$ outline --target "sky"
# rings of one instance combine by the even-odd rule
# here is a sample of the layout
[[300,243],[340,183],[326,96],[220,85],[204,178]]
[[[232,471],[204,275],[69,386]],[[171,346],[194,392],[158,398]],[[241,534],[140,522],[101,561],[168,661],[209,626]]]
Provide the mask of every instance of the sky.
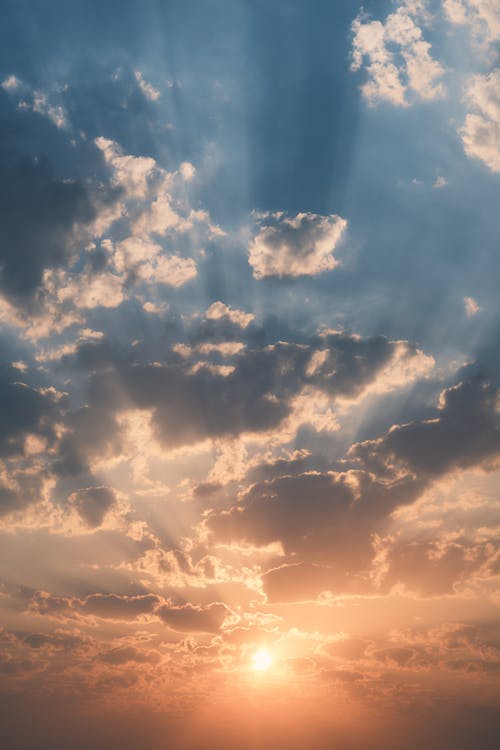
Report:
[[500,254],[500,3],[496,0],[275,0],[0,0],[0,705],[2,732],[10,750],[367,750],[494,750],[500,743],[499,511],[500,449]]

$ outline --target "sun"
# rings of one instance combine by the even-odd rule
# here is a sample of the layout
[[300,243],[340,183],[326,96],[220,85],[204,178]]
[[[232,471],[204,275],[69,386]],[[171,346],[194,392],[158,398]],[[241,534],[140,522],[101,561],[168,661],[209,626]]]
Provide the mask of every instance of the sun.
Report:
[[272,659],[269,653],[266,649],[260,649],[254,653],[252,659],[252,666],[255,671],[267,671],[271,667],[272,663]]

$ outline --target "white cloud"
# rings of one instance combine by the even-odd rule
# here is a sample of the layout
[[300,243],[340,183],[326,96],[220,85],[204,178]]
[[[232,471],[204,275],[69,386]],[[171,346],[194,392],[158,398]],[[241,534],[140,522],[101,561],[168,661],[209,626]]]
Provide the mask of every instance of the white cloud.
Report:
[[23,82],[14,74],[8,76],[0,83],[0,87],[13,96],[15,92],[23,94],[25,98],[19,101],[17,105],[19,109],[31,111],[49,119],[58,129],[69,129],[69,124],[67,113],[62,105],[54,103],[53,98],[54,92],[56,96],[65,88],[55,87],[50,93],[32,88]]
[[249,262],[253,269],[253,276],[258,279],[271,276],[283,277],[292,276],[315,275],[332,269],[339,263],[334,257],[334,252],[347,225],[346,220],[336,215],[323,216],[311,213],[300,213],[291,218],[282,212],[259,214],[260,229],[249,245]]
[[186,283],[197,276],[197,266],[193,259],[186,259],[176,255],[163,255],[163,247],[146,236],[138,237],[133,236],[117,244],[112,259],[117,272],[124,275],[135,273],[138,278],[149,283],[160,283],[177,287]]
[[124,154],[116,142],[99,136],[95,141],[111,171],[111,184],[124,190],[123,199],[104,212],[96,221],[96,231],[104,232],[117,218],[126,217],[130,220],[131,232],[135,235],[144,235],[155,234],[163,236],[169,231],[185,232],[192,228],[195,221],[209,221],[208,212],[191,210],[187,212],[181,201],[175,199],[176,190],[192,180],[196,172],[195,167],[188,162],[183,162],[177,171],[169,172],[159,166],[153,158],[149,157]]
[[481,160],[494,172],[500,172],[500,69],[496,69],[488,75],[476,75],[471,78],[467,91],[467,97],[472,109],[467,115],[464,123],[459,132],[467,155]]
[[144,79],[143,74],[139,71],[135,71],[134,75],[140,89],[144,96],[151,101],[155,101],[159,99],[161,95],[160,91],[154,87]]
[[157,259],[156,263],[152,265],[151,272],[149,279],[152,282],[161,283],[176,287],[183,285],[197,276],[197,267],[195,261],[190,258],[183,258],[179,256],[173,255],[171,256],[162,256]]
[[112,170],[111,180],[114,185],[122,187],[126,192],[127,198],[141,198],[147,194],[150,180],[153,176],[156,166],[155,160],[149,157],[124,155],[116,142],[102,137],[95,138],[95,143],[102,152],[105,160]]
[[7,91],[14,91],[20,88],[22,84],[20,80],[14,75],[10,75],[5,78],[0,84],[3,89]]
[[154,233],[160,235],[164,235],[168,230],[175,229],[182,231],[185,227],[185,221],[173,207],[171,195],[168,191],[169,185],[167,180],[164,185],[159,189],[157,197],[152,201],[148,209],[143,212],[133,225],[133,230],[134,234],[148,233]]
[[443,6],[446,14],[450,22],[456,25],[467,26],[476,40],[484,46],[488,46],[492,42],[500,38],[500,5],[497,0],[444,0]]
[[33,111],[46,117],[54,123],[58,129],[70,127],[69,126],[66,113],[62,106],[50,103],[46,94],[40,91],[34,91],[33,100],[31,107]]
[[481,310],[477,302],[474,298],[468,296],[464,298],[464,304],[466,315],[469,319],[470,318],[477,314]]
[[94,276],[87,279],[86,283],[82,283],[82,279],[77,275],[64,286],[60,287],[57,291],[57,299],[62,303],[70,300],[76,308],[90,309],[97,307],[114,308],[119,306],[124,299],[123,286],[122,278],[111,273],[103,273]]
[[254,319],[256,317],[251,313],[246,313],[241,310],[232,308],[219,301],[215,301],[207,310],[205,316],[208,319],[214,320],[225,319],[243,328],[247,327]]
[[438,175],[433,185],[433,188],[438,189],[440,189],[444,187],[448,184],[446,179],[442,175]]
[[121,273],[126,273],[134,269],[140,264],[157,258],[161,252],[162,248],[159,244],[146,237],[130,237],[121,242],[117,243],[116,248],[113,254],[113,262],[117,271]]
[[361,89],[364,96],[372,105],[384,100],[398,106],[405,106],[409,104],[408,93],[413,92],[422,99],[431,100],[444,96],[444,86],[439,80],[444,72],[443,66],[430,55],[431,45],[423,39],[422,31],[415,21],[420,16],[425,17],[425,6],[419,2],[406,2],[393,13],[387,16],[385,23],[367,20],[361,15],[356,18],[352,27],[354,33],[351,68],[355,71],[361,69],[365,60],[368,79]]

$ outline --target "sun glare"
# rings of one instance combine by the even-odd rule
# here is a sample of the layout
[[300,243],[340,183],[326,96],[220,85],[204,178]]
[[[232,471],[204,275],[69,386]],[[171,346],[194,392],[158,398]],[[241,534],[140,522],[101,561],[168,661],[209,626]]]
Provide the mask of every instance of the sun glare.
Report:
[[254,671],[267,671],[271,667],[272,663],[272,659],[268,651],[264,649],[260,649],[252,656],[252,663]]

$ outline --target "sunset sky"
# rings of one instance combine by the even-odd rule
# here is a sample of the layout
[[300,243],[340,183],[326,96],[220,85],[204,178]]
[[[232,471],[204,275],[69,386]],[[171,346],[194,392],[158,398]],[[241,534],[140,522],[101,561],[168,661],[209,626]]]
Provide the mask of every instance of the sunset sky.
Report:
[[494,750],[500,746],[500,503],[500,0],[206,0],[0,0],[0,732],[5,750]]

